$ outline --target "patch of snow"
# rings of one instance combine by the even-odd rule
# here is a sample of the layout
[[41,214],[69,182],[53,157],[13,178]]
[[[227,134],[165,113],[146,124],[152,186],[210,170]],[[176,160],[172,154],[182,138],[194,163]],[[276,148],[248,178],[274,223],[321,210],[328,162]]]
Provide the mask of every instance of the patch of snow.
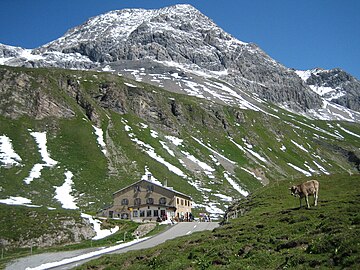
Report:
[[88,221],[92,224],[96,234],[97,235],[93,237],[92,240],[97,240],[102,239],[112,234],[116,233],[119,229],[118,225],[111,229],[101,229],[101,221],[97,219],[95,219],[90,215],[82,213],[81,212],[81,217],[90,220]]
[[296,70],[295,72],[305,83],[307,80],[312,74],[313,73],[312,70],[306,70],[304,71],[300,70]]
[[36,60],[40,60],[45,59],[43,56],[39,55],[32,54],[32,50],[30,49],[23,49],[21,52],[20,58],[21,57],[22,57],[28,60],[32,61]]
[[154,131],[155,130],[150,130],[150,133],[151,137],[156,138],[158,138],[158,132]]
[[336,125],[343,131],[349,134],[358,138],[360,138],[360,135],[359,135],[344,128],[339,124]]
[[46,165],[47,166],[51,167],[57,164],[58,162],[49,157],[51,156],[50,155],[47,149],[47,143],[46,132],[33,132],[29,133],[34,137],[36,142],[37,142],[41,156]]
[[221,200],[228,202],[230,202],[234,199],[232,197],[225,195],[217,193],[216,194],[212,194],[215,196],[221,198]]
[[251,149],[254,147],[250,144],[249,144],[245,138],[242,138],[242,140],[245,146],[246,147],[250,149]]
[[108,72],[112,72],[116,71],[109,66],[109,65],[107,65],[103,68],[102,69],[103,71]]
[[292,143],[300,149],[308,153],[309,153],[309,151],[301,145],[296,142],[292,140],[291,141]]
[[224,172],[223,174],[225,178],[232,186],[232,187],[242,195],[246,197],[247,196],[249,195],[249,192],[246,191],[242,188],[230,177],[230,173],[228,172]]
[[148,127],[148,125],[143,123],[140,123],[140,127],[144,129],[147,129]]
[[211,159],[215,164],[215,165],[220,166],[221,164],[216,158],[216,157],[210,154],[209,156]]
[[[129,134],[129,138],[130,136],[131,140],[137,144],[142,147],[146,154],[147,154],[152,158],[160,163],[164,165],[172,172],[181,177],[186,179],[187,177],[185,173],[180,170],[180,169],[168,162],[162,157],[156,153],[154,148],[150,145],[143,142],[137,138],[136,138],[134,134]],[[125,131],[132,130],[133,129],[129,126],[125,126]]]
[[166,140],[167,139],[176,146],[180,146],[183,142],[183,139],[178,138],[174,136],[165,136]]
[[162,146],[171,156],[175,157],[175,153],[168,147],[164,141],[159,141]]
[[236,164],[237,163],[227,158],[221,154],[217,152],[210,147],[206,145],[200,140],[192,136],[193,139],[201,145],[216,155],[227,161],[232,164]]
[[183,178],[187,178],[186,174],[181,171],[180,169],[166,161],[163,157],[159,156],[155,151],[153,147],[148,144],[145,143],[136,138],[132,138],[131,140],[137,144],[141,146],[142,146],[145,151],[149,156],[157,161],[162,164],[166,166],[170,171]]
[[286,148],[283,144],[280,149],[281,151],[285,152],[286,150]]
[[224,211],[218,207],[219,203],[213,202],[209,202],[207,206],[205,208],[208,213],[215,215],[224,214]]
[[310,165],[306,162],[305,161],[304,165],[308,170],[310,173],[316,173],[316,169],[315,171],[312,167],[311,169]]
[[267,163],[267,160],[259,154],[256,152],[248,148],[245,148],[240,145],[239,144],[235,142],[233,138],[229,138],[229,140],[241,150],[245,153],[247,152],[254,156],[255,157],[259,160],[265,163]]
[[51,167],[55,166],[58,162],[49,157],[51,156],[50,155],[47,149],[46,142],[47,144],[46,132],[31,132],[30,135],[33,136],[38,145],[39,151],[43,161],[44,162],[46,163],[42,164],[35,164],[31,170],[29,176],[23,180],[26,184],[30,184],[35,178],[39,178],[41,175],[41,170],[45,167]]
[[320,169],[320,172],[321,170],[324,174],[329,175],[331,174],[322,166],[315,161],[312,162]]
[[107,152],[106,148],[106,145],[104,141],[103,132],[104,131],[100,128],[97,128],[97,127],[93,125],[93,127],[95,131],[95,133],[97,137],[97,141],[100,147],[101,147],[101,151],[102,151],[105,156]]
[[2,199],[1,198],[0,203],[10,205],[20,205],[30,207],[42,207],[40,206],[31,204],[31,200],[23,197],[17,196],[18,197],[12,196],[11,196],[7,199]]
[[19,166],[21,161],[22,161],[21,157],[15,152],[13,148],[11,139],[5,135],[1,135],[3,136],[0,136],[0,162],[4,164],[3,167],[11,166],[16,165],[14,166]]
[[[336,92],[336,89],[329,87],[321,86],[309,85],[310,88],[316,93],[321,96],[323,96],[327,94],[332,92]],[[339,97],[345,94],[346,93],[342,93],[337,97]],[[332,98],[333,100],[333,97]]]
[[221,209],[217,207],[218,203],[210,202],[206,204],[201,204],[193,203],[193,207],[198,208],[205,208],[205,211],[213,215],[214,216],[218,216],[224,214],[224,211]]
[[62,208],[67,209],[78,209],[78,208],[75,202],[75,197],[71,195],[72,191],[73,179],[72,181],[73,173],[70,171],[66,171],[65,174],[66,179],[62,186],[56,187],[58,186],[54,186],[56,195],[53,197],[56,199],[62,204]]
[[133,88],[137,88],[137,86],[130,83],[125,82],[123,83],[129,87]]
[[203,162],[199,160],[188,152],[184,151],[181,151],[186,157],[188,159],[196,164],[203,169],[206,175],[210,178],[214,178],[215,177],[211,174],[216,170],[210,166],[204,162]]
[[308,176],[308,177],[312,175],[311,173],[294,165],[290,163],[287,163],[289,166],[298,171],[302,173],[306,176]]

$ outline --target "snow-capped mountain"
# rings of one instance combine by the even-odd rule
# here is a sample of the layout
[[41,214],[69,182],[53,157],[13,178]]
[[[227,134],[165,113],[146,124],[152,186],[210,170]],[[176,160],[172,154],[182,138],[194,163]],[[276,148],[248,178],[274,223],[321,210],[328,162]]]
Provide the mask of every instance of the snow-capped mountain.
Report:
[[1,64],[15,66],[42,67],[48,66],[75,69],[94,69],[113,72],[162,87],[170,91],[196,96],[224,104],[263,111],[267,109],[266,102],[272,102],[294,111],[321,118],[354,120],[360,118],[355,112],[349,111],[334,114],[332,103],[326,102],[317,94],[313,92],[295,72],[277,62],[254,44],[240,41],[221,29],[210,19],[190,5],[177,5],[156,10],[134,9],[116,10],[91,18],[83,24],[70,30],[58,39],[36,49],[29,50],[4,46],[0,47]]
[[349,108],[353,110],[360,111],[360,81],[354,77],[339,68],[328,70],[318,68],[310,70],[302,71],[295,71],[309,86],[312,90],[327,100]]

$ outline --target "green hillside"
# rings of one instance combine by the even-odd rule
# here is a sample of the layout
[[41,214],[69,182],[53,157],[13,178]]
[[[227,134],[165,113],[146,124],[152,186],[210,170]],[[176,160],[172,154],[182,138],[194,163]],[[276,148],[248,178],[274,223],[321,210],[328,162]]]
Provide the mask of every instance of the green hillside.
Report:
[[[231,202],[266,185],[286,179],[299,179],[307,175],[313,176],[352,172],[357,173],[359,169],[360,125],[353,123],[312,120],[289,112],[266,103],[262,104],[263,112],[225,106],[203,99],[177,94],[143,83],[129,80],[123,77],[107,73],[53,69],[37,69],[15,68],[0,66],[0,135],[10,139],[13,150],[21,159],[18,165],[0,164],[0,199],[2,203],[1,220],[13,220],[13,209],[20,207],[3,203],[17,196],[29,201],[24,206],[38,206],[30,208],[32,212],[60,211],[64,217],[78,215],[82,212],[94,214],[112,203],[112,193],[138,180],[148,171],[161,182],[167,181],[168,185],[181,192],[191,195],[195,202],[194,214],[205,211],[215,216],[221,216]],[[32,234],[34,223],[29,222],[29,226],[19,222],[19,233],[22,243],[36,242],[44,246],[63,243],[42,243],[41,234],[47,234],[46,226],[36,235]],[[72,196],[74,209],[70,210],[56,196],[57,189],[66,183],[69,171],[72,175],[69,196]],[[47,154],[57,165],[46,164],[33,132],[46,136]],[[10,232],[3,231],[0,237],[7,248],[15,247],[20,244]],[[28,180],[35,164],[42,164],[41,176]],[[97,129],[102,129],[104,145],[98,143]],[[44,224],[51,224],[51,214],[43,217]],[[28,219],[34,219],[33,215],[29,215]],[[174,139],[182,143],[175,144]]]
[[358,269],[360,264],[360,250],[358,238],[359,233],[360,211],[359,195],[360,187],[360,175],[333,175],[333,176],[316,177],[320,183],[320,194],[318,207],[304,208],[299,209],[299,201],[290,195],[288,188],[295,182],[286,180],[271,184],[255,192],[249,197],[235,204],[233,208],[239,211],[243,210],[243,216],[225,221],[224,225],[211,232],[196,233],[191,235],[167,242],[154,248],[118,255],[107,255],[99,259],[90,262],[76,269],[207,269],[308,269],[312,268],[321,269]]

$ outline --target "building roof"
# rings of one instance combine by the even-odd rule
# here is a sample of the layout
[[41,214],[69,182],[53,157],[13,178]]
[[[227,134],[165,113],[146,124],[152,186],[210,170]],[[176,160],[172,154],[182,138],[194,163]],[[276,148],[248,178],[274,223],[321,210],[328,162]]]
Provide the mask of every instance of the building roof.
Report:
[[166,187],[158,184],[152,181],[147,180],[143,179],[142,179],[138,181],[113,193],[113,195],[115,195],[120,192],[133,186],[141,182],[145,182],[149,183],[153,185],[155,185],[163,189],[165,189],[174,193],[181,196],[189,198],[191,201],[192,199],[192,197],[190,196],[175,190],[174,189],[170,187]]

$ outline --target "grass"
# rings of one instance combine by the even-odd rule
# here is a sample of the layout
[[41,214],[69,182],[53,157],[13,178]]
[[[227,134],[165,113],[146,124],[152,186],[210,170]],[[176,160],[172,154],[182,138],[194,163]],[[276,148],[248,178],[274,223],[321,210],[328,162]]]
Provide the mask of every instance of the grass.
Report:
[[[311,268],[326,269],[358,269],[360,262],[360,245],[358,239],[360,231],[360,204],[359,200],[360,182],[360,175],[332,175],[334,176],[318,177],[320,184],[320,194],[318,207],[304,208],[299,209],[299,201],[289,194],[288,187],[294,183],[288,180],[272,184],[259,190],[246,200],[240,201],[236,208],[246,210],[243,216],[233,219],[211,232],[203,232],[176,239],[150,249],[118,255],[107,255],[97,260],[92,261],[76,269],[137,269],[307,269]],[[299,183],[306,179],[298,179]]]
[[[348,161],[346,155],[347,151],[352,151],[359,156],[360,142],[356,136],[349,134],[337,127],[338,123],[343,127],[360,135],[360,125],[351,123],[310,120],[280,109],[274,112],[280,119],[258,112],[214,104],[205,100],[168,92],[163,89],[137,82],[141,87],[134,89],[124,86],[122,77],[105,73],[63,70],[59,69],[34,69],[1,67],[1,71],[8,70],[14,78],[25,73],[31,77],[31,88],[52,97],[56,103],[65,105],[75,113],[74,117],[60,119],[52,117],[36,120],[28,116],[11,119],[0,116],[0,135],[5,134],[12,140],[14,149],[23,159],[22,166],[9,168],[0,167],[1,200],[12,196],[21,196],[32,200],[33,204],[59,208],[62,206],[54,198],[55,186],[63,185],[65,178],[64,174],[67,169],[74,173],[73,195],[77,198],[77,204],[83,211],[96,213],[99,209],[112,203],[112,193],[138,180],[144,173],[145,165],[159,181],[167,180],[169,185],[181,192],[191,195],[197,203],[203,204],[205,195],[213,202],[218,202],[220,208],[226,209],[226,202],[222,201],[212,193],[220,193],[236,198],[241,197],[224,178],[223,173],[227,168],[215,165],[209,156],[212,152],[192,139],[192,136],[210,143],[213,149],[235,162],[233,179],[253,193],[263,185],[250,174],[242,169],[261,170],[271,182],[293,177],[297,178],[304,176],[289,166],[287,161],[304,169],[305,160],[313,169],[318,169],[312,161],[315,161],[331,173],[350,170],[355,171],[353,164]],[[156,152],[169,162],[183,170],[191,179],[202,183],[202,187],[212,191],[204,194],[189,184],[187,180],[172,173],[163,165],[151,158],[137,145],[131,141],[120,119],[127,119],[133,128],[137,138],[154,147]],[[47,146],[52,158],[60,162],[53,168],[43,168],[41,177],[27,186],[23,181],[35,163],[42,161],[36,144],[28,129],[35,131],[46,131],[48,138]],[[215,168],[215,179],[210,179],[204,175],[184,168],[179,162],[180,150],[187,151],[200,160]],[[107,139],[108,157],[104,156],[99,147],[92,127],[95,123],[86,118],[86,109],[78,105],[77,94],[83,102],[90,106],[99,119],[95,122],[101,126]],[[164,150],[158,140],[150,136],[149,129],[159,132],[159,139],[165,141],[164,135],[173,135],[184,140],[184,145],[175,149],[177,157],[173,157]],[[244,146],[242,139],[253,145],[253,150],[266,158],[270,162],[264,163],[245,153],[229,141],[230,136],[240,145]],[[5,221],[15,219],[11,212],[12,206],[3,206],[10,208],[0,212],[0,219]],[[11,227],[3,226],[2,237],[8,235],[16,239]],[[332,134],[338,132],[345,138],[340,140],[323,132],[313,129],[318,127]],[[15,231],[22,232],[27,230],[26,222],[19,222]],[[309,154],[301,150],[290,141],[293,140],[309,149]],[[109,104],[103,104],[101,98],[105,91],[109,94]],[[200,264],[207,258],[195,254],[193,260]],[[174,101],[180,114],[176,115],[171,111],[171,105]],[[140,122],[150,125],[148,130],[138,128]],[[69,89],[69,80],[74,84],[76,89]],[[282,145],[286,145],[286,151],[279,150]],[[194,213],[205,210],[197,208]],[[5,101],[3,110],[7,108]],[[153,265],[158,262],[154,258]]]

